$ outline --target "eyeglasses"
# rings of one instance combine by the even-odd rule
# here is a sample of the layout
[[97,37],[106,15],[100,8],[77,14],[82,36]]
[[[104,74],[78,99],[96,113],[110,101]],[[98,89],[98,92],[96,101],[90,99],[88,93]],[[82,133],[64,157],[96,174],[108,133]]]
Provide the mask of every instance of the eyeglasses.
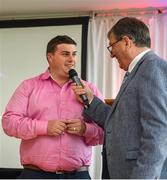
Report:
[[112,52],[113,45],[114,45],[120,41],[122,40],[122,38],[118,40],[107,47],[108,50],[111,54]]

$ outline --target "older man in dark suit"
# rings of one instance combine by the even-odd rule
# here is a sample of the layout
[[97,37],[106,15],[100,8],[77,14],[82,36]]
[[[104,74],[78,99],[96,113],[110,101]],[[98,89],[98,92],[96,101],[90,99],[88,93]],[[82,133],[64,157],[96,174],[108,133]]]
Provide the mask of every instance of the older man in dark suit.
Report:
[[109,44],[108,50],[110,51],[112,59],[114,57],[117,59],[121,69],[127,70],[126,77],[111,108],[105,104],[95,96],[93,94],[86,86],[83,88],[77,86],[73,86],[73,89],[77,96],[84,93],[87,93],[90,103],[89,107],[83,111],[85,117],[94,121],[105,129],[105,142],[103,148],[103,173],[102,178],[129,179],[129,178],[140,179],[167,178],[167,97],[167,62],[157,56],[154,52],[150,50],[150,46],[151,42],[148,27],[141,21],[135,18],[127,17],[119,20],[111,29],[108,34]]

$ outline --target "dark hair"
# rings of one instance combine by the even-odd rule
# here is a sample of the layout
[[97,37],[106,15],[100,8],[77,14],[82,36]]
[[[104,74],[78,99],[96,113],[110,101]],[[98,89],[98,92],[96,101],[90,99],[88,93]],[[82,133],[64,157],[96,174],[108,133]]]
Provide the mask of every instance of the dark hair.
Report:
[[131,39],[133,40],[136,45],[136,46],[141,47],[149,47],[151,46],[151,42],[149,30],[147,26],[143,22],[138,19],[131,17],[127,17],[120,19],[110,30],[108,33],[108,39],[110,36],[112,32],[116,37],[117,39],[121,39],[123,36],[127,36]]
[[49,53],[54,53],[56,49],[57,45],[62,44],[72,44],[77,45],[77,44],[73,39],[66,35],[61,35],[57,36],[52,39],[48,42],[47,47],[46,54]]

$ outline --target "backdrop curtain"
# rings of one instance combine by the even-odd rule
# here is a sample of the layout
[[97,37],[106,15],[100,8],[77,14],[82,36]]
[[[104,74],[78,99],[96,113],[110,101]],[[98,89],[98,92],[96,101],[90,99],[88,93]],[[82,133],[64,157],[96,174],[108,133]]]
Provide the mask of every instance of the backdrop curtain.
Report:
[[[115,98],[119,90],[125,72],[119,68],[119,66],[115,58],[111,59],[109,53],[107,49],[108,44],[107,33],[116,22],[121,18],[128,16],[135,17],[145,22],[148,26],[150,30],[151,40],[151,49],[155,51],[158,55],[167,60],[167,14],[159,13],[155,12],[149,13],[147,11],[129,15],[128,12],[123,14],[121,13],[117,15],[108,16],[104,15],[100,16],[93,16],[90,20],[89,24],[88,39],[88,46],[87,69],[87,80],[95,84],[101,91],[105,98]],[[93,148],[93,156],[92,163],[90,171],[92,178],[100,178],[101,168],[101,163],[98,162],[101,161],[101,146],[96,146],[98,147]]]

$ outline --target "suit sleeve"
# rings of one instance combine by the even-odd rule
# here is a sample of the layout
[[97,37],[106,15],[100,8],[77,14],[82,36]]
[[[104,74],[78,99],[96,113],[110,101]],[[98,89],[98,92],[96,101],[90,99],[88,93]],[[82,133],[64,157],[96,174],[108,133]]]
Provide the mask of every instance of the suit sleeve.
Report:
[[85,118],[95,122],[96,123],[104,129],[104,127],[105,121],[107,117],[109,112],[110,112],[111,106],[107,105],[101,100],[98,97],[94,96],[94,98],[89,107],[90,108],[88,108],[84,110],[83,114]]
[[167,156],[167,65],[162,62],[155,64],[149,64],[147,71],[143,72],[142,76],[141,81],[138,88],[139,100],[139,109],[141,114],[140,116],[140,120],[142,128],[142,132],[141,136],[140,143],[139,155],[137,159],[136,165],[133,169],[131,176],[132,179],[140,179],[140,178],[144,179],[148,178],[151,179],[155,178],[159,178],[162,170],[163,164]]
[[[85,142],[87,145],[91,145],[95,146],[93,145],[103,144],[104,135],[104,131],[101,125],[101,128],[99,125],[92,121],[92,120],[89,116],[85,116],[83,112],[84,119],[85,117],[86,127],[86,131],[84,136],[85,138]],[[103,103],[104,99],[100,91],[92,84],[90,84],[89,87],[93,90],[94,94],[98,97],[99,101],[100,101],[104,104],[105,103]]]

